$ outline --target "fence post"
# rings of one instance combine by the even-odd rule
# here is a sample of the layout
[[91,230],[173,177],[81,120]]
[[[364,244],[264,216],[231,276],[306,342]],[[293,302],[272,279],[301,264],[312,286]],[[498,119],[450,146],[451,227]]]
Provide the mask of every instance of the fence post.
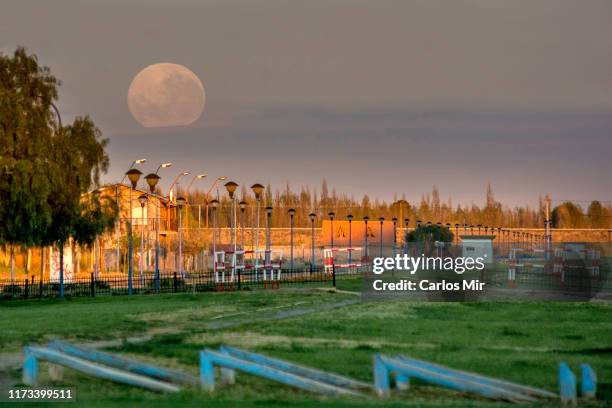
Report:
[[177,274],[178,273],[174,272],[173,277],[173,292],[176,293],[177,291],[177,283],[178,285],[177,278]]
[[92,297],[95,297],[95,288],[94,273],[91,273],[90,276],[90,292]]
[[24,298],[27,299],[28,297],[28,293],[29,281],[27,278],[25,281],[25,285]]

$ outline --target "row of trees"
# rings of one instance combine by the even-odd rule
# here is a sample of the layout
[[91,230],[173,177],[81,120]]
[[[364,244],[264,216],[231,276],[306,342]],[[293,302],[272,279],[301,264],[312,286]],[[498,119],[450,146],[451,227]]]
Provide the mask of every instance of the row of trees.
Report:
[[[99,185],[100,174],[107,170],[109,162],[105,149],[107,142],[89,117],[78,117],[70,124],[63,126],[54,102],[58,99],[59,81],[52,75],[48,67],[40,65],[36,56],[19,47],[12,56],[0,54],[0,244],[10,249],[12,269],[14,247],[41,247],[57,245],[61,248],[70,241],[83,245],[91,245],[97,236],[113,226],[116,215],[116,205],[112,200],[100,197],[94,193],[83,195]],[[63,251],[60,251],[60,274],[63,274]]]
[[[373,200],[366,194],[360,199],[344,194],[338,194],[335,189],[330,190],[325,179],[319,190],[303,187],[296,193],[288,183],[283,189],[274,189],[267,185],[261,207],[272,206],[272,227],[288,227],[290,222],[287,212],[289,208],[295,209],[296,213],[294,217],[295,225],[301,227],[310,226],[309,214],[315,212],[317,226],[322,219],[328,219],[329,212],[334,212],[337,219],[345,219],[346,215],[351,214],[359,221],[366,215],[373,219],[383,217],[389,221],[395,216],[403,226],[403,219],[409,219],[409,227],[415,227],[417,219],[423,222],[480,225],[526,228],[543,227],[546,216],[546,206],[547,196],[539,198],[538,207],[520,206],[510,208],[495,199],[491,185],[487,186],[482,207],[476,204],[454,206],[451,198],[443,202],[435,185],[430,193],[424,194],[418,202],[407,202],[405,195],[395,196],[391,202]],[[553,209],[550,215],[555,228],[605,228],[612,227],[612,208],[593,200],[586,213],[578,206],[572,203],[564,203]],[[221,225],[228,226],[231,218],[231,206],[226,193],[219,196],[221,203]],[[255,201],[247,186],[241,186],[241,192],[237,195],[239,200],[247,202],[249,211],[255,206]],[[206,199],[204,192],[195,190],[187,198],[190,203],[205,203]],[[191,206],[193,220],[197,217],[194,214],[198,207]]]

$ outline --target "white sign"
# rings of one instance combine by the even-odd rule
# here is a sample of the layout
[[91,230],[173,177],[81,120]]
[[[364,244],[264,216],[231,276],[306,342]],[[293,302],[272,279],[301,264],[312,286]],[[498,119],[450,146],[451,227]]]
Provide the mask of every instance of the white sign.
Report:
[[[51,247],[49,252],[50,260],[50,282],[59,282],[60,276],[60,254],[58,249],[54,247]],[[64,283],[72,283],[74,280],[74,274],[72,258],[72,252],[70,246],[65,246],[64,249],[63,259],[64,265]]]

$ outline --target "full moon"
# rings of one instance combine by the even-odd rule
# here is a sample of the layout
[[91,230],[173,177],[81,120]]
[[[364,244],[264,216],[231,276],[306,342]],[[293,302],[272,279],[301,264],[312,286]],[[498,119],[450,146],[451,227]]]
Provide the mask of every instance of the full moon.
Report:
[[193,123],[200,117],[204,109],[205,101],[205,93],[203,84],[197,76],[190,70],[182,65],[171,63],[158,63],[146,67],[136,75],[129,86],[127,100],[129,109],[135,120],[145,127],[160,127],[183,126]]

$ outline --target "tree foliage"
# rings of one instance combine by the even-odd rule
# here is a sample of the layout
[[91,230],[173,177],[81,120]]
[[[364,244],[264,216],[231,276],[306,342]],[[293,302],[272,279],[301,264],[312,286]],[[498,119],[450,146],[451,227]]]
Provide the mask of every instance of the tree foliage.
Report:
[[109,160],[105,150],[107,142],[89,117],[77,117],[71,125],[61,126],[57,117],[52,113],[53,101],[57,100],[59,81],[53,76],[48,68],[39,64],[36,55],[30,55],[22,48],[18,48],[12,56],[0,55],[0,242],[25,246],[64,243],[71,237],[78,243],[92,243],[96,236],[112,226],[116,215],[115,203],[108,199],[90,195],[83,199],[83,193],[98,186],[101,173],[107,171]]

